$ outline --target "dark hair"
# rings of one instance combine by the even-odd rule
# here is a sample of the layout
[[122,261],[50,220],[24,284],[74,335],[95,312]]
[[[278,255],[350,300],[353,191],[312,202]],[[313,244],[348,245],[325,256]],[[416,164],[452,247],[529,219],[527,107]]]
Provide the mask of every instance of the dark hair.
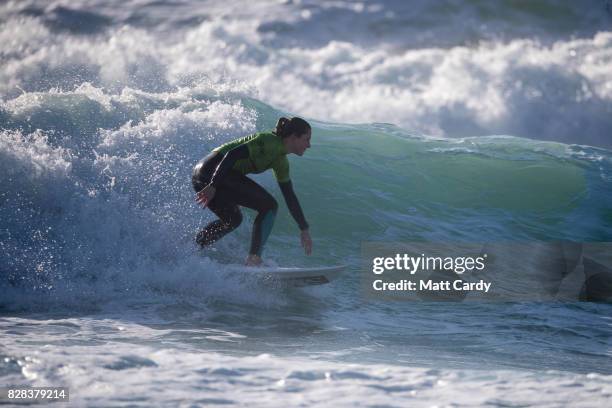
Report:
[[308,132],[311,131],[311,127],[308,122],[301,118],[297,117],[293,117],[289,119],[285,117],[281,117],[277,122],[275,131],[276,135],[282,139],[290,136],[295,133],[299,137]]

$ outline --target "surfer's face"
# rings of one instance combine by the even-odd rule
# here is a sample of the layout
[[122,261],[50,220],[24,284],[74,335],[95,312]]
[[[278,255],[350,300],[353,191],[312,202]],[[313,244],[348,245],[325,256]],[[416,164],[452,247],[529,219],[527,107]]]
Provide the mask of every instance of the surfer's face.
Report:
[[294,143],[294,147],[293,152],[301,157],[307,149],[311,147],[310,145],[311,133],[310,131],[300,136],[302,137],[293,136],[291,136],[295,138],[293,142]]

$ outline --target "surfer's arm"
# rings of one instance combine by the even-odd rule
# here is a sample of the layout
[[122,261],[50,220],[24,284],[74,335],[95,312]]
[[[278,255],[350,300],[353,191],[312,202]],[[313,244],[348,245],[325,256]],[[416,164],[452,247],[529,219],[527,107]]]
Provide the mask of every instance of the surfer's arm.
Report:
[[308,230],[309,226],[305,219],[304,215],[296,195],[293,189],[291,181],[290,180],[286,182],[280,182],[279,186],[286,202],[288,208],[292,216],[302,231]]
[[227,173],[234,165],[237,160],[249,158],[249,150],[247,144],[243,144],[238,146],[227,152],[217,167],[211,179],[212,186],[216,188],[219,182],[223,180]]

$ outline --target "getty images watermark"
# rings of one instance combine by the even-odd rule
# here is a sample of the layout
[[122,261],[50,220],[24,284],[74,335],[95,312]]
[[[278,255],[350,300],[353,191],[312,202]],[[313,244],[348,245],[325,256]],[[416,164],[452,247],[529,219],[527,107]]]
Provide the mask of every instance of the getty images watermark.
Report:
[[473,300],[496,301],[539,301],[554,300],[573,301],[577,300],[606,301],[612,299],[612,244],[607,242],[591,243],[567,242],[458,243],[386,242],[363,242],[362,247],[362,289],[367,296],[382,299],[438,301],[468,301]]

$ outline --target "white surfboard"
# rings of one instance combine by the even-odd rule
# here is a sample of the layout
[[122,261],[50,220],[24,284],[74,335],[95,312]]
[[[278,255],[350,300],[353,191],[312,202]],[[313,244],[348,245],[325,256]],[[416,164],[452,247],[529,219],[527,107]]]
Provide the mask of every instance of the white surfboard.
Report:
[[326,284],[338,278],[342,272],[346,269],[347,265],[340,265],[324,267],[308,267],[304,268],[292,267],[275,267],[271,266],[253,267],[249,267],[241,265],[230,265],[227,269],[242,273],[255,274],[263,279],[279,282],[284,285],[295,286],[302,286]]

